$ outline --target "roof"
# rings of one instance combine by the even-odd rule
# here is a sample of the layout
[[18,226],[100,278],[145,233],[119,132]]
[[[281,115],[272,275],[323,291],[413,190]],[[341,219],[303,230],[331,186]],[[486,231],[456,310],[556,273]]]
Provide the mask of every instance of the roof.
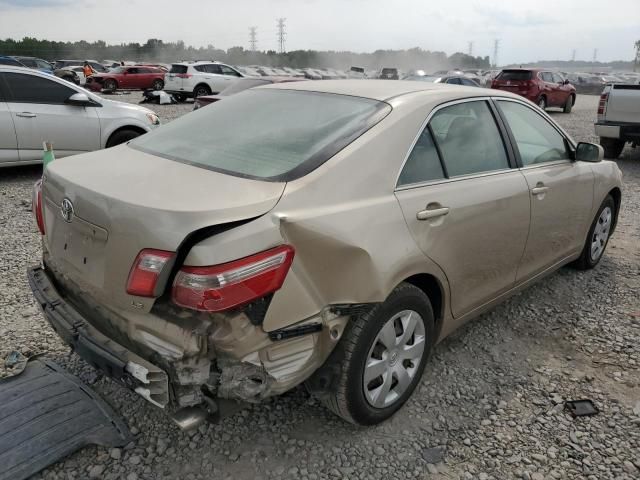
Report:
[[345,79],[347,80],[329,80],[302,82],[281,83],[262,86],[257,88],[271,88],[331,93],[362,97],[383,101],[396,97],[422,91],[431,91],[435,94],[448,94],[454,96],[458,93],[461,97],[478,96],[501,96],[514,97],[508,92],[456,85],[413,81],[391,80]]

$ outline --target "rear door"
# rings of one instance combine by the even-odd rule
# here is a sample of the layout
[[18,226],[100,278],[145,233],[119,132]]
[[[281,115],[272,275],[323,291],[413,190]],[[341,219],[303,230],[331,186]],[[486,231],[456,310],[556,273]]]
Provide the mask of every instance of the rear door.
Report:
[[497,126],[492,105],[486,100],[474,100],[450,104],[437,109],[415,143],[398,179],[396,194],[408,226],[420,249],[443,269],[446,275],[451,289],[451,307],[454,317],[459,317],[477,308],[513,287],[518,264],[524,250],[529,227],[529,193],[526,181],[509,158],[508,149]]
[[205,78],[207,83],[210,87],[213,93],[218,93],[225,89],[229,85],[231,84],[229,77],[223,76],[222,70],[219,64],[215,64],[200,65],[206,73]]
[[51,141],[58,157],[100,149],[100,122],[95,107],[85,107],[68,105],[64,102],[77,91],[67,86],[67,82],[57,79],[57,77],[45,78],[35,74],[5,72],[0,74],[4,79],[7,90],[7,103],[14,123],[20,157],[23,162],[42,159],[42,142]]
[[3,80],[0,73],[0,164],[7,162],[15,162],[19,160],[17,141],[15,129],[10,109],[5,100]]
[[531,206],[531,225],[526,247],[517,276],[518,281],[524,281],[551,267],[582,248],[589,223],[593,199],[594,177],[590,164],[573,161],[567,140],[544,116],[527,105],[512,100],[500,99],[496,102],[506,122],[516,148],[515,152],[528,186]]

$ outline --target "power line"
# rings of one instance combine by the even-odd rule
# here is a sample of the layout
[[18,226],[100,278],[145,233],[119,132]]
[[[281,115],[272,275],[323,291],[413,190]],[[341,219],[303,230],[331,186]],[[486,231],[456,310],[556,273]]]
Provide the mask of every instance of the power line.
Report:
[[257,27],[253,26],[249,27],[250,37],[249,44],[250,46],[250,50],[254,52],[257,50]]
[[473,56],[473,49],[474,43],[473,41],[469,41],[468,44],[468,54],[469,56]]
[[497,67],[498,65],[498,56],[500,44],[500,39],[495,39],[494,44],[494,48],[493,61],[494,67]]
[[286,18],[277,18],[277,30],[278,28],[277,36],[279,48],[279,53],[285,53],[285,36],[286,38],[285,24]]

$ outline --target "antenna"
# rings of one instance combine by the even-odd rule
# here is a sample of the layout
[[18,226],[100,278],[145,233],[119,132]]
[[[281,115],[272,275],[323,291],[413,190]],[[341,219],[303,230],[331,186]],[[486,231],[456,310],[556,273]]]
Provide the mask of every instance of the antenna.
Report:
[[285,24],[286,18],[277,18],[277,27],[278,29],[277,36],[279,48],[279,53],[285,53],[285,36],[286,38]]
[[257,50],[257,27],[253,26],[249,27],[250,37],[249,44],[250,46],[250,50],[254,52]]
[[500,39],[495,39],[494,44],[494,50],[493,61],[494,67],[497,67],[498,65],[498,55],[500,43]]

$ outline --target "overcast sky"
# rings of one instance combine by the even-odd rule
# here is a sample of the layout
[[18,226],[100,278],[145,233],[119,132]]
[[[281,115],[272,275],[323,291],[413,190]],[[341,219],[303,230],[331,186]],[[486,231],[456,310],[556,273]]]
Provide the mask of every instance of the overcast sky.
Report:
[[276,17],[286,17],[286,49],[347,50],[367,53],[378,49],[397,49],[417,47],[451,53],[468,50],[468,42],[473,41],[473,55],[493,55],[494,39],[500,38],[499,64],[555,59],[570,59],[575,48],[577,60],[591,60],[596,47],[598,60],[633,59],[633,43],[640,38],[640,0],[513,0],[506,2],[483,0],[236,0],[0,0],[0,36],[15,38],[27,36],[63,41],[86,40],[104,40],[109,43],[143,42],[150,38],[159,38],[168,41],[182,40],[196,46],[211,44],[224,49],[238,45],[248,48],[250,26],[257,26],[258,49],[277,49]]

